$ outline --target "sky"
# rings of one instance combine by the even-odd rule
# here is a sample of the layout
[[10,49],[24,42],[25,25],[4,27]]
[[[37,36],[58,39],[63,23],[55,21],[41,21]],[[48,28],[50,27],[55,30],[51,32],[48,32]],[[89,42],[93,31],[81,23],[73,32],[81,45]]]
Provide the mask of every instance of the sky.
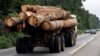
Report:
[[99,16],[99,21],[100,19],[100,0],[85,0],[87,1],[83,2],[84,8],[90,12],[90,13],[95,14],[98,18]]

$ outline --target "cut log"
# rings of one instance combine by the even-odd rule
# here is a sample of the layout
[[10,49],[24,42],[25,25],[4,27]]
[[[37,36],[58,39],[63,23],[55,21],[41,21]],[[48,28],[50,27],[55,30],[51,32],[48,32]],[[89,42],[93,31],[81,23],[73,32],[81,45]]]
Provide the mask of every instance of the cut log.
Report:
[[13,17],[7,16],[4,21],[4,24],[9,27],[11,27],[15,25],[20,22],[20,19],[17,17]]
[[[47,21],[58,20],[64,20],[71,14],[68,13],[67,15],[67,12],[63,11],[64,12],[60,11],[54,11],[56,10],[53,11],[49,12],[51,11],[47,12],[36,14],[35,15],[28,18],[28,20],[29,24],[35,27],[38,27],[43,21]],[[66,14],[66,15],[65,16],[65,14]],[[65,17],[66,17],[66,18],[65,19]]]
[[72,27],[77,25],[78,24],[77,19],[73,19],[75,18],[71,19],[64,20],[64,27],[63,25],[64,28],[68,27]]
[[45,30],[54,30],[59,28],[63,28],[75,26],[77,25],[77,20],[75,19],[69,19],[65,20],[61,20],[49,21],[45,21],[41,23],[41,28]]
[[43,9],[43,6],[35,5],[22,5],[21,8],[22,12],[31,11],[35,13],[37,10],[42,9]]
[[71,13],[68,11],[67,11],[60,9],[53,9],[49,8],[51,9],[41,9],[36,11],[37,14],[39,14],[43,13],[48,14],[46,15],[52,19],[60,19],[58,18],[62,19],[60,18],[65,19],[70,18]]
[[5,26],[5,32],[12,32],[17,31],[21,31],[25,29],[25,23],[21,22],[11,27]]
[[30,16],[35,15],[35,13],[28,11],[24,12],[20,12],[19,15],[19,19],[21,20],[25,20]]
[[[46,6],[34,5],[22,5],[21,8],[22,12],[30,11],[36,13],[36,14],[41,13],[47,13],[53,15],[55,15],[54,19],[57,15],[57,18],[59,18],[62,17],[60,18],[64,17],[62,18],[67,18],[68,17],[69,18],[70,13],[69,12],[57,7],[51,6]],[[58,16],[59,16],[59,17],[58,17]]]
[[30,25],[34,27],[37,27],[39,25],[38,20],[36,17],[32,16],[30,16],[27,20]]
[[60,28],[62,28],[64,24],[62,21],[63,20],[57,20],[53,21],[45,21],[42,23],[41,24],[41,28],[45,30],[54,30]]
[[30,11],[35,12],[38,10],[43,9],[61,9],[53,6],[46,6],[34,5],[22,5],[21,8],[22,12]]
[[22,5],[21,8],[22,12],[31,11],[33,11],[33,9],[32,5]]
[[36,13],[40,13],[49,12],[56,10],[58,11],[59,10],[64,10],[62,9],[57,7],[49,6],[40,6],[38,7],[42,7],[36,11]]

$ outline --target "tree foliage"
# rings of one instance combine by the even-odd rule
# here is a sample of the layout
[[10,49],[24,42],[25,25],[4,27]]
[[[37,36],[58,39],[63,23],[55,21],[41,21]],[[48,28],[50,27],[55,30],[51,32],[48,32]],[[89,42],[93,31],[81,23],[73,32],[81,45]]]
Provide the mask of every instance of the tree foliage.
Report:
[[99,27],[99,22],[100,24],[99,19],[96,15],[92,14],[90,14],[89,23],[90,29],[93,29],[94,27],[94,29]]

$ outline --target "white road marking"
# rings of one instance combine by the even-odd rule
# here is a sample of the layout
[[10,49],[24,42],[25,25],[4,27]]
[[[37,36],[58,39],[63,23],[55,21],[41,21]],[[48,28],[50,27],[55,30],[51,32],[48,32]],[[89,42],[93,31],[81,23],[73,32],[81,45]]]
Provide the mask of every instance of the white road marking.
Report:
[[71,56],[73,54],[86,45],[87,43],[86,42],[74,50],[70,52]]
[[74,54],[78,51],[83,47],[85,46],[90,42],[96,38],[99,34],[98,34],[94,36],[86,42],[84,43],[80,46],[69,53],[71,56],[73,56],[73,54]]
[[87,41],[90,42],[94,39],[94,38],[98,36],[99,35],[95,36],[89,40]]

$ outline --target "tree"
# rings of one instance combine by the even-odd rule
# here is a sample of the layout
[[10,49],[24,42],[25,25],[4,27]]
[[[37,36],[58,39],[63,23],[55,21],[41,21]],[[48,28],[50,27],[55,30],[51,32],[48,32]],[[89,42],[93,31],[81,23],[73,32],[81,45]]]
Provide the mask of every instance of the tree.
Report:
[[96,15],[92,14],[90,14],[89,23],[91,29],[95,28],[93,29],[98,28],[99,24],[99,19]]

